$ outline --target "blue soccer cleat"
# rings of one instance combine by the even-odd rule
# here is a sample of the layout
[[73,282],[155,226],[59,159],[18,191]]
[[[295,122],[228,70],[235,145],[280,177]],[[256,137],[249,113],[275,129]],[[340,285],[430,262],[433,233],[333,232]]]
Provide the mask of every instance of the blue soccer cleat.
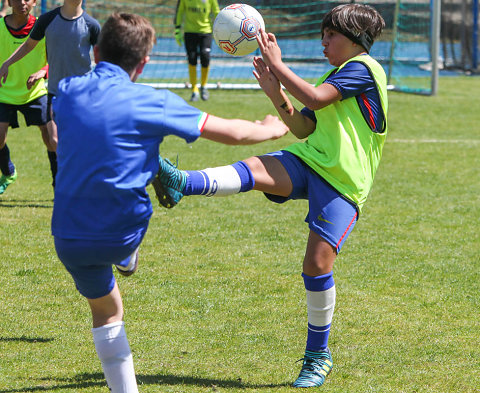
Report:
[[298,388],[318,387],[322,385],[333,368],[333,360],[330,352],[327,347],[325,351],[315,352],[306,350],[304,358],[299,360],[303,360],[302,368],[297,379],[292,386]]
[[157,199],[158,199],[161,205],[167,208],[172,208],[180,201],[183,196],[182,192],[185,187],[187,178],[186,173],[178,169],[168,159],[164,159],[159,156],[159,170],[152,182],[152,185],[155,191]]
[[14,182],[17,178],[17,172],[15,171],[12,175],[8,176],[4,176],[3,173],[0,177],[0,194],[3,194],[8,186]]

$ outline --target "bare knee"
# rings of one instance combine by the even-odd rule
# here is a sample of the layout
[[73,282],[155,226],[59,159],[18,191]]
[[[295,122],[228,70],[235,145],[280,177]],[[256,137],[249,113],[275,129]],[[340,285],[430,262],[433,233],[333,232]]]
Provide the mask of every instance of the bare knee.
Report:
[[313,277],[326,274],[331,272],[337,255],[336,250],[334,247],[319,235],[312,231],[310,233],[306,251],[303,263],[303,272],[307,275]]
[[255,184],[254,189],[260,191],[276,195],[287,196],[292,192],[292,183],[288,173],[285,168],[279,160],[266,154],[265,156],[253,157],[243,160],[249,167],[255,180]]
[[117,284],[115,282],[115,286],[109,294],[100,298],[92,299],[87,299],[91,309],[92,314],[93,328],[120,321],[123,319],[123,304]]

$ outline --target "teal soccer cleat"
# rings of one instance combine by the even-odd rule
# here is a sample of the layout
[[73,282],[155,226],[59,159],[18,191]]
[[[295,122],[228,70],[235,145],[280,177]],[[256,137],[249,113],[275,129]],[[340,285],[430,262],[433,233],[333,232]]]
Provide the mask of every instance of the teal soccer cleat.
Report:
[[178,169],[168,159],[164,159],[159,155],[159,170],[152,183],[154,189],[158,200],[161,205],[167,208],[172,208],[180,201],[183,196],[182,191],[184,190],[187,178],[186,173]]
[[4,176],[3,173],[0,177],[0,194],[3,194],[8,186],[14,182],[17,178],[17,172],[15,171],[12,175],[8,176]]
[[322,385],[333,368],[333,360],[330,351],[327,349],[319,352],[305,351],[305,355],[303,359],[303,364],[299,376],[292,386],[299,388],[318,387]]

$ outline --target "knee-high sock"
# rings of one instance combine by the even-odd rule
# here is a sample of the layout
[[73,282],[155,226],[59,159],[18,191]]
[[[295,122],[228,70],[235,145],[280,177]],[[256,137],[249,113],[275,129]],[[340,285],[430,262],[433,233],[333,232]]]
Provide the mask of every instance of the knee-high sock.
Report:
[[302,274],[306,290],[307,300],[308,326],[308,330],[306,350],[317,351],[327,348],[330,330],[335,304],[336,291],[332,272],[324,275],[312,277]]
[[251,191],[255,183],[251,170],[244,162],[240,161],[231,165],[213,168],[209,168],[199,171],[186,171],[187,179],[184,190],[181,192],[185,195],[227,196],[241,192]]
[[197,71],[196,66],[189,64],[188,63],[189,77],[190,83],[192,87],[192,91],[196,92],[198,91],[197,80]]
[[0,170],[3,175],[8,176],[9,176],[13,175],[15,171],[15,167],[13,163],[10,158],[10,152],[8,147],[6,143],[2,149],[0,149]]
[[208,80],[209,72],[209,67],[203,67],[202,65],[201,70],[201,86],[206,86]]
[[123,322],[115,322],[96,328],[92,329],[93,338],[97,354],[101,362],[104,373],[109,387],[112,393],[138,393],[134,369],[132,356],[126,335]]

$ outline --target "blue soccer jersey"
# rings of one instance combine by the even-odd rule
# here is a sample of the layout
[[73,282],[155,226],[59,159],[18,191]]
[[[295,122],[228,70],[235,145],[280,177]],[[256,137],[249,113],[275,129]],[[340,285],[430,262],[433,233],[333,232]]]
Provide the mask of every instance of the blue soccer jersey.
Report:
[[57,96],[53,102],[54,117],[58,127],[58,172],[56,178],[55,197],[52,221],[52,235],[66,239],[87,239],[102,240],[126,238],[145,226],[152,213],[152,207],[146,188],[159,169],[158,158],[159,146],[165,136],[175,135],[189,142],[195,141],[200,135],[208,115],[189,105],[181,98],[166,90],[156,90],[147,86],[131,82],[128,74],[118,66],[102,61],[91,73],[82,76],[66,78],[60,82]]

